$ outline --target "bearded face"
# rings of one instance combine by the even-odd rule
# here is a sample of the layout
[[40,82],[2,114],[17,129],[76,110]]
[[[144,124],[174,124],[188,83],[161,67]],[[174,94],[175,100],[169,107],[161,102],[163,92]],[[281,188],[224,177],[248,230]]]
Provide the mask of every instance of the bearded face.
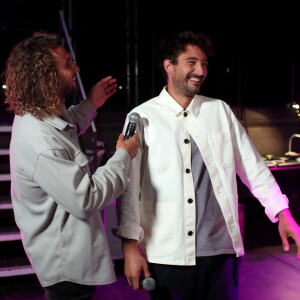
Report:
[[195,94],[199,93],[201,87],[207,75],[207,71],[208,61],[206,54],[198,47],[193,45],[188,45],[185,52],[181,53],[178,57],[178,61],[176,65],[172,64],[171,67],[171,72],[169,72],[170,80],[170,84],[172,89],[178,96],[182,96],[190,98],[193,98]]
[[71,58],[69,53],[62,47],[60,47],[52,51],[52,54],[54,58],[55,64],[57,71],[58,79],[60,80],[61,86],[61,90],[59,91],[59,95],[63,101],[66,97],[75,93],[78,92],[78,87],[76,74],[80,70],[76,63],[73,62]]

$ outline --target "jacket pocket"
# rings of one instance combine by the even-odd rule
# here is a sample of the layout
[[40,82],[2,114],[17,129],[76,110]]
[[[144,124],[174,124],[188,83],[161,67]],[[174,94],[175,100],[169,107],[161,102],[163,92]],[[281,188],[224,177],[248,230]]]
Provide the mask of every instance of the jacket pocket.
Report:
[[213,150],[215,151],[218,158],[220,162],[223,167],[232,167],[234,164],[234,153],[230,133],[226,133],[222,133],[214,134],[211,138],[214,148]]
[[145,235],[143,240],[146,252],[149,252],[159,254],[171,254],[175,252],[177,248],[178,235],[177,228],[178,224],[177,223],[178,218],[177,205],[176,203],[155,203],[148,201],[143,201],[141,207],[141,224],[144,230]]

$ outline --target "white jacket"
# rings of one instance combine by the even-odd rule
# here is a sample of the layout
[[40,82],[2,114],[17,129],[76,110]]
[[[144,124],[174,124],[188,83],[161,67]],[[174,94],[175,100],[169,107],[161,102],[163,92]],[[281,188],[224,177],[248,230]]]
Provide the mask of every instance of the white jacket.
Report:
[[141,117],[138,129],[141,148],[137,156],[133,159],[130,170],[130,182],[120,201],[120,225],[112,231],[117,236],[141,241],[141,245],[150,262],[177,265],[194,265],[196,254],[195,231],[196,217],[195,200],[191,203],[188,199],[195,199],[195,194],[191,170],[191,143],[185,143],[184,139],[189,139],[191,135],[198,147],[208,170],[215,194],[225,220],[237,256],[244,255],[244,250],[238,220],[238,199],[236,177],[236,173],[265,208],[265,212],[272,222],[278,221],[276,215],[282,210],[288,207],[288,199],[281,192],[274,178],[257,151],[243,128],[227,104],[223,101],[196,95],[185,112],[180,105],[172,98],[164,88],[159,96],[152,99],[132,110],[139,113]]

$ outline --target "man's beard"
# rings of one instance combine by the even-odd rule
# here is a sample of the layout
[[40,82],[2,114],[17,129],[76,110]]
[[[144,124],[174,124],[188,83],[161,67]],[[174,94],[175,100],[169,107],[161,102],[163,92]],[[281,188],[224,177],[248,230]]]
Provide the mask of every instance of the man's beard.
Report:
[[177,86],[176,91],[177,89],[177,92],[186,97],[192,98],[197,94],[199,93],[203,83],[203,81],[201,77],[201,82],[199,86],[193,86],[189,84],[189,76],[188,76],[183,80],[179,78],[173,77],[174,85],[175,86]]
[[79,91],[79,87],[77,85],[75,86],[62,86],[61,89],[61,97],[64,99],[71,96],[76,95],[77,95]]
[[194,88],[187,86],[185,88],[185,96],[189,97],[193,97],[194,95],[199,93],[200,91],[201,86],[198,88]]

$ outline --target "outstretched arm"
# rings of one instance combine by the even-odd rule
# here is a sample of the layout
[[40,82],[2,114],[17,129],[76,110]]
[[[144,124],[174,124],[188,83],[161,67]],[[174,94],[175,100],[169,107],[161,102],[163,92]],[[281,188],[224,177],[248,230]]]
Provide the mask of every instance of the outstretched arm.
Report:
[[76,126],[77,132],[78,135],[83,134],[87,129],[96,115],[97,109],[101,107],[106,102],[108,98],[112,96],[116,91],[117,84],[116,83],[117,80],[112,78],[113,77],[109,76],[98,82],[91,88],[86,100],[88,101],[83,101],[79,102],[76,106],[72,105],[69,107],[67,111],[70,122],[71,123]]
[[289,209],[285,209],[281,211],[280,211],[278,215],[279,219],[279,223],[278,228],[279,226],[279,231],[282,241],[283,246],[285,251],[289,251],[289,244],[288,237],[292,238],[295,242],[297,247],[297,258],[300,259],[300,228],[292,216],[292,215]]

